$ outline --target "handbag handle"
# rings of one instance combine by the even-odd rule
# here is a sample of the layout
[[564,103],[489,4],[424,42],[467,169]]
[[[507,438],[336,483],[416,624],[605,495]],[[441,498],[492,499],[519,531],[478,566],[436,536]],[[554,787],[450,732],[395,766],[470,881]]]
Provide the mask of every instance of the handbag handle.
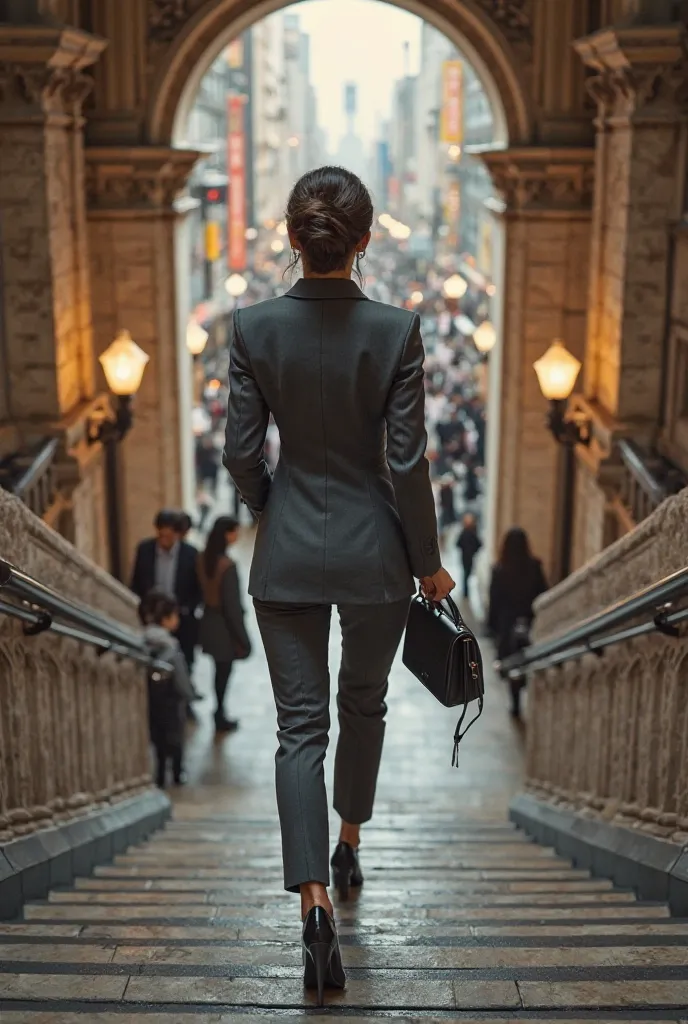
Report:
[[457,606],[449,594],[443,600],[447,603],[448,611],[443,607],[441,602],[435,602],[425,596],[419,585],[418,595],[426,604],[430,605],[441,614],[447,615],[454,623],[457,627],[463,624],[463,619]]

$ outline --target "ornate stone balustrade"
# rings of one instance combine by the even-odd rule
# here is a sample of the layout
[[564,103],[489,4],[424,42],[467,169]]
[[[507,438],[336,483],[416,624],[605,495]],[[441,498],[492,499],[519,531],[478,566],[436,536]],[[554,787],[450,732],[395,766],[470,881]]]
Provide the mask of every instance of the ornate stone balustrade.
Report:
[[[592,654],[580,660],[535,674],[530,683],[529,710],[528,788],[533,795],[589,817],[596,817],[679,843],[688,842],[688,705],[684,697],[688,676],[688,648],[684,642],[655,633],[607,648],[602,658]],[[535,636],[543,641],[685,566],[688,560],[688,491],[684,491],[665,502],[636,529],[540,599]]]
[[[94,649],[50,633],[26,638],[19,621],[0,615],[0,845],[50,825],[56,825],[139,793],[150,786],[145,678],[142,670],[127,660],[117,661],[112,654],[99,657]],[[137,626],[135,602],[130,593],[85,558],[29,511],[19,499],[0,490],[0,555],[67,598],[81,601],[129,626]]]

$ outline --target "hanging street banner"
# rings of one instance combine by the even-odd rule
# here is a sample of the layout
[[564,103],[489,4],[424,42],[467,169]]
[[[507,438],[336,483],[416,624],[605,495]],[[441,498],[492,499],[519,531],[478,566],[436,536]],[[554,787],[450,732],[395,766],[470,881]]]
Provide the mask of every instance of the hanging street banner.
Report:
[[442,91],[441,128],[440,134],[442,144],[457,145],[463,143],[463,63],[459,60],[444,61],[442,68]]
[[240,272],[246,270],[246,148],[244,106],[244,97],[240,95],[228,95],[228,157],[227,162],[229,186],[228,221],[228,264],[230,270]]

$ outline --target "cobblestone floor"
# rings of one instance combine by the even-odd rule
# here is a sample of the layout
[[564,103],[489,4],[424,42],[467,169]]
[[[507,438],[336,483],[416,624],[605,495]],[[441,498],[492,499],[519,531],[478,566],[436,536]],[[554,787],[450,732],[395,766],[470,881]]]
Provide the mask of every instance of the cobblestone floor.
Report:
[[[485,717],[468,736],[458,772],[450,768],[453,721],[398,664],[391,679],[389,724],[375,821],[365,831],[361,855],[367,880],[358,900],[336,907],[349,982],[345,992],[332,995],[325,1010],[317,1010],[302,989],[297,898],[282,892],[279,843],[273,787],[274,711],[265,662],[259,653],[235,671],[227,707],[242,721],[238,733],[216,741],[210,728],[211,700],[200,705],[201,724],[190,735],[187,759],[190,784],[174,795],[175,818],[166,830],[77,883],[73,890],[53,892],[48,900],[27,906],[22,922],[0,924],[0,1021],[4,1024],[160,1024],[181,1021],[220,1024],[246,1020],[293,1021],[321,1015],[356,1021],[389,1018],[406,1021],[489,1020],[680,1020],[688,1015],[688,922],[669,919],[665,906],[642,904],[525,840],[507,821],[507,803],[522,781],[522,735],[509,719],[502,686],[491,678]],[[209,668],[200,662],[197,682],[209,694]]]

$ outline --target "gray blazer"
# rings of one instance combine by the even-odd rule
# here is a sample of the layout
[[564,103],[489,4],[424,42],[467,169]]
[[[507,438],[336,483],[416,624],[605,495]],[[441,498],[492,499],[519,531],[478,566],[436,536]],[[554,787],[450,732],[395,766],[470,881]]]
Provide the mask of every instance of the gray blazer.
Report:
[[[230,358],[229,401],[224,462],[244,500],[259,521],[249,585],[251,596],[273,602],[374,604],[398,601],[414,592],[413,579],[434,574],[440,567],[435,508],[425,451],[423,348],[417,314],[369,300],[353,281],[340,279],[302,279],[284,296],[235,311]],[[273,479],[262,454],[270,412],[274,417],[282,439],[279,462]]]

